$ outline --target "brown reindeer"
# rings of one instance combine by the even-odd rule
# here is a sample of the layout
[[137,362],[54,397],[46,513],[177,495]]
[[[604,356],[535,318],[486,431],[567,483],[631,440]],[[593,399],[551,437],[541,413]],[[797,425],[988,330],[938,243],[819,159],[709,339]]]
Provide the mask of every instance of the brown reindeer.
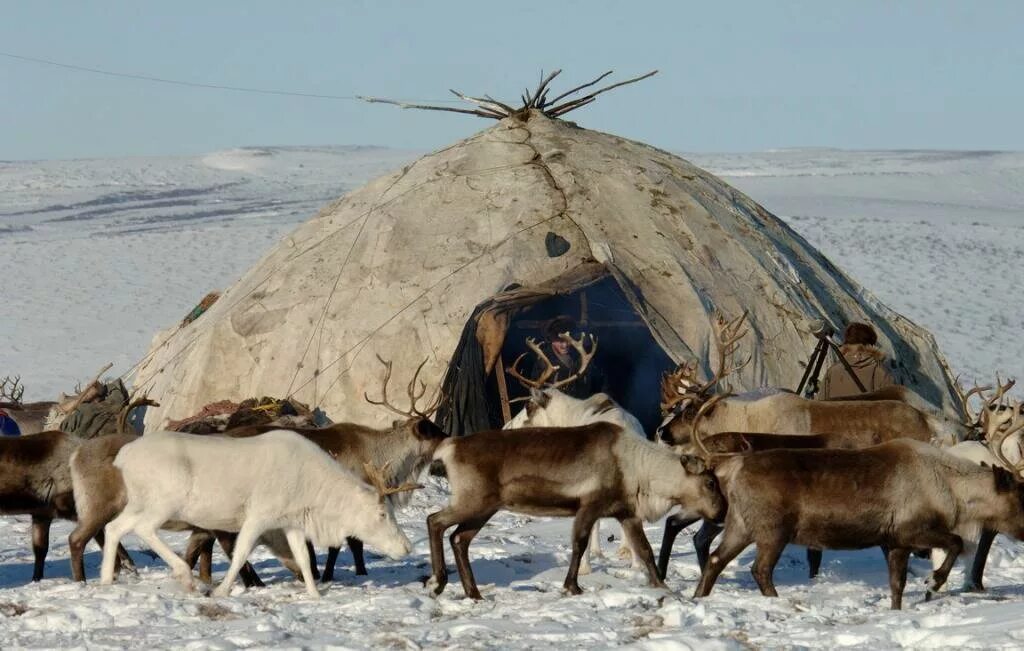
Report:
[[[933,441],[940,445],[951,445],[968,437],[971,428],[930,408],[905,388],[883,390],[853,399],[823,401],[808,399],[787,391],[758,392],[727,397],[718,404],[714,411],[703,418],[697,431],[702,436],[723,432],[774,432],[798,435],[850,432],[873,437],[878,442],[904,437]],[[692,450],[695,417],[700,407],[716,394],[728,375],[747,363],[730,366],[730,361],[738,349],[738,343],[747,332],[743,328],[744,315],[730,322],[719,316],[714,325],[718,354],[716,367],[710,379],[704,382],[697,380],[697,364],[683,364],[662,380],[662,409],[667,417],[659,429],[659,437],[665,442]]]
[[[0,513],[7,515],[30,515],[32,520],[32,545],[34,556],[33,582],[43,579],[45,559],[48,551],[50,527],[54,518],[73,520],[77,517],[68,460],[82,441],[63,432],[49,431],[20,437],[0,437]],[[134,569],[131,558],[120,547],[119,557],[123,563]],[[102,545],[102,532],[96,531],[95,538]]]
[[696,457],[679,456],[670,450],[634,436],[612,423],[596,423],[584,426],[567,428],[530,428],[483,432],[442,442],[434,456],[444,464],[451,489],[451,499],[447,507],[427,517],[433,575],[428,583],[436,595],[441,593],[449,580],[443,552],[443,534],[451,525],[457,527],[449,538],[466,596],[481,599],[468,559],[468,547],[474,536],[499,509],[546,516],[574,516],[571,562],[563,587],[572,594],[581,594],[577,571],[593,525],[600,518],[611,517],[619,520],[632,549],[639,555],[652,586],[665,587],[656,571],[653,555],[641,523],[658,519],[677,504],[694,516],[717,518],[724,506],[713,477]]
[[[666,417],[658,431],[658,438],[683,453],[694,454],[699,451],[695,442],[697,436],[726,451],[790,448],[815,448],[848,449],[861,448],[904,437],[948,446],[967,437],[976,425],[956,422],[929,408],[917,395],[903,387],[887,387],[870,393],[827,401],[810,400],[786,391],[759,392],[738,396],[716,392],[730,374],[746,365],[730,363],[744,335],[745,314],[731,321],[719,316],[714,323],[717,351],[716,366],[709,381],[702,382],[697,378],[698,367],[695,363],[683,364],[662,379],[661,404]],[[673,515],[667,520],[659,560],[659,570],[664,575],[675,537],[694,520]],[[721,530],[720,526],[706,521],[694,538],[699,563],[703,568],[712,541]],[[817,575],[821,560],[820,550],[808,549],[808,560],[811,578]],[[798,437],[814,434],[820,438],[801,442]],[[785,438],[769,438],[784,433]],[[722,434],[721,440],[710,438]]]
[[[769,450],[788,449],[859,449],[904,437],[895,437],[884,439],[871,432],[836,432],[824,434],[786,434],[743,432],[722,432],[703,437],[698,435],[699,424],[706,413],[713,413],[717,403],[726,398],[728,394],[715,396],[702,405],[694,422],[690,440],[695,443],[695,452],[701,455],[744,454]],[[674,541],[681,532],[696,520],[673,513],[666,521],[658,561],[659,576],[665,578]],[[706,564],[712,542],[722,530],[722,524],[705,519],[700,530],[694,536],[694,545],[700,567],[703,568]],[[821,550],[808,548],[807,557],[810,578],[817,577],[822,559]]]
[[37,434],[44,431],[47,418],[53,408],[57,406],[57,402],[45,401],[26,403],[22,401],[25,388],[18,375],[13,378],[6,376],[0,383],[0,409],[7,411],[8,415],[15,421],[22,435]]
[[[945,551],[946,559],[929,580],[927,599],[945,583],[953,564],[963,548],[963,538],[976,536],[981,529],[991,529],[1024,539],[1024,486],[1003,468],[982,467],[922,442],[903,439],[860,450],[778,450],[708,458],[728,503],[723,541],[709,557],[694,596],[701,597],[708,595],[722,569],[751,543],[757,544],[757,556],[751,571],[764,596],[777,596],[771,575],[785,545],[795,543],[819,549],[858,549],[880,545],[887,550],[892,609],[900,609],[910,551],[934,546]],[[1024,418],[1008,430],[1010,434],[1024,428]]]

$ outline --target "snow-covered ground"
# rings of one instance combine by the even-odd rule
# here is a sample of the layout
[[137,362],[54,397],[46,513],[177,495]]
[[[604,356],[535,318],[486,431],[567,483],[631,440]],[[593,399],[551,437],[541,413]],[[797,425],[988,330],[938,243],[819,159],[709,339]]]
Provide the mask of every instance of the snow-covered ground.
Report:
[[[25,518],[0,518],[0,647],[187,647],[286,646],[501,647],[642,645],[651,648],[882,648],[904,647],[1021,648],[1024,644],[1024,559],[1020,545],[999,538],[987,571],[988,595],[953,593],[925,605],[922,578],[911,579],[904,612],[889,612],[884,564],[878,551],[827,554],[821,577],[807,582],[801,549],[789,549],[776,572],[781,598],[761,599],[749,574],[749,550],[724,573],[710,599],[690,600],[698,571],[687,535],[678,540],[666,592],[644,588],[642,578],[615,558],[596,562],[596,573],[581,580],[586,594],[568,598],[559,591],[568,557],[568,521],[498,514],[476,539],[471,552],[485,602],[464,601],[457,579],[438,600],[427,595],[419,580],[428,572],[424,516],[444,500],[444,484],[433,480],[400,516],[416,548],[411,558],[398,562],[373,558],[368,579],[346,573],[315,603],[266,555],[257,565],[272,586],[217,600],[181,593],[160,561],[135,553],[144,569],[111,589],[70,583],[65,539],[70,525],[55,524],[46,581],[26,586],[32,567]],[[208,290],[226,287],[281,237],[330,199],[414,158],[416,153],[363,147],[268,147],[217,152],[199,157],[0,163],[0,374],[21,373],[28,399],[48,399],[86,379],[109,360],[121,374],[143,355],[155,331],[180,320]],[[1024,154],[989,152],[853,152],[829,150],[785,150],[750,154],[686,155],[697,164],[718,173],[783,218],[880,299],[933,332],[955,371],[972,379],[989,380],[995,371],[1024,376],[1024,301],[1019,300],[1024,256]],[[97,575],[99,552],[87,555],[89,577]],[[647,528],[651,541],[660,542],[660,524]],[[914,568],[923,576],[928,564],[915,560]]]

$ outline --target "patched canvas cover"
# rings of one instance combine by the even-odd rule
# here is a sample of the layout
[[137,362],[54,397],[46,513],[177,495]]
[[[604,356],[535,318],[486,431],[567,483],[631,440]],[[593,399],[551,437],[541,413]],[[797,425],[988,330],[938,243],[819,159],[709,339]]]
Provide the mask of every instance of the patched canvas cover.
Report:
[[285,238],[194,322],[158,334],[135,382],[162,406],[148,410],[147,428],[191,414],[211,401],[261,395],[293,396],[308,404],[322,407],[333,419],[383,425],[394,415],[363,400],[364,391],[375,395],[383,371],[376,355],[394,361],[394,389],[400,393],[421,360],[428,360],[421,376],[432,391],[438,387],[468,318],[478,306],[510,286],[531,287],[552,282],[586,264],[599,264],[613,276],[666,353],[676,361],[709,356],[712,315],[718,309],[731,316],[748,310],[751,333],[741,342],[741,353],[754,358],[731,383],[738,390],[769,386],[795,387],[814,342],[808,322],[821,318],[839,328],[852,319],[869,322],[879,331],[880,345],[898,361],[900,379],[925,399],[954,413],[958,409],[945,363],[929,333],[884,306],[778,218],[718,178],[669,153],[638,143],[548,118],[534,111],[526,121],[507,118],[474,136],[433,153],[334,202]]

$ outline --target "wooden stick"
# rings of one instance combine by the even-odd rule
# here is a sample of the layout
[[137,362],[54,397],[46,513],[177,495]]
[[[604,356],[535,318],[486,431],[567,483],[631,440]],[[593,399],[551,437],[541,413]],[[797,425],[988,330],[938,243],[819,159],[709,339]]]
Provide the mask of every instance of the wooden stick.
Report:
[[590,98],[557,111],[552,109],[544,112],[550,117],[558,117],[573,110],[577,109],[594,102],[597,98]]
[[640,76],[607,86],[585,96],[552,108],[545,113],[560,115],[589,102],[598,95],[618,87],[637,82],[657,74],[658,70],[655,70]]
[[474,115],[481,117],[497,119],[504,119],[504,115],[482,110],[476,110],[418,104],[412,104],[383,98],[364,96],[359,96],[359,99],[371,103],[381,103],[394,105],[404,109],[430,110],[451,112]]
[[542,77],[541,81],[533,95],[530,98],[530,102],[525,108],[537,107],[536,103],[542,94],[547,85],[557,76],[561,73],[561,69],[557,69],[546,77]]
[[583,89],[594,85],[609,75],[613,73],[613,71],[609,70],[591,82],[578,86],[558,96],[551,101],[551,104],[555,104],[562,99]]
[[511,411],[508,391],[502,356],[499,354],[496,364],[496,374],[499,394],[500,398],[503,421],[503,425],[511,420]]
[[450,88],[450,92],[462,100],[479,106],[488,111],[503,114],[510,114],[515,111],[509,106],[491,99],[485,99],[468,96],[460,92]]

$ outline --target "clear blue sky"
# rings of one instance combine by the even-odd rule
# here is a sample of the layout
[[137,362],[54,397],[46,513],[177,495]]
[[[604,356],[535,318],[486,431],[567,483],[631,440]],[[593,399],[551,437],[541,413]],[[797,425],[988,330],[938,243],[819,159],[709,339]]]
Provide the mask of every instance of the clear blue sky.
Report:
[[[537,80],[541,69],[563,68],[557,89],[585,81],[611,68],[619,79],[657,68],[662,72],[652,79],[612,92],[571,116],[581,124],[675,150],[730,151],[784,147],[1024,149],[1024,2],[1018,0],[945,2],[833,1],[783,2],[575,2],[518,0],[510,2],[187,1],[172,2],[0,0],[0,51],[116,71],[200,82],[328,94],[447,99],[447,88],[511,99]],[[372,144],[421,149],[438,147],[487,125],[474,117],[409,111],[358,102],[277,97],[172,86],[81,73],[0,57],[0,160],[195,153],[242,145]]]

